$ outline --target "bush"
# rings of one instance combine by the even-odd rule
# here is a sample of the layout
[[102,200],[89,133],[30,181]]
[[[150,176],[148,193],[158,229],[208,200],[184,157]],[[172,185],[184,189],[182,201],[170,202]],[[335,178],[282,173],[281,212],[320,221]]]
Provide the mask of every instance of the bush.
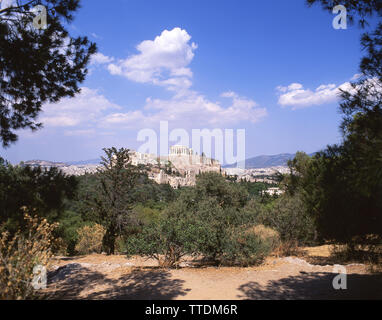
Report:
[[269,254],[274,247],[273,240],[265,239],[259,234],[250,231],[254,229],[254,222],[255,218],[254,214],[246,210],[238,209],[234,207],[222,208],[216,200],[211,199],[199,202],[194,216],[201,223],[200,233],[198,237],[198,250],[205,258],[205,260],[213,262],[220,265],[246,265],[255,264],[261,262],[265,256]]
[[183,257],[196,254],[198,246],[198,223],[180,201],[174,203],[168,208],[164,214],[160,216],[157,222],[153,222],[143,227],[142,232],[127,239],[126,247],[128,255],[141,255],[156,259],[161,267],[178,267]]
[[235,231],[225,244],[222,255],[220,258],[221,263],[225,265],[238,265],[244,267],[251,265],[258,264],[262,263],[267,255],[268,256],[275,247],[275,245],[272,238],[265,238],[255,233],[246,231],[241,232]]
[[0,158],[0,224],[3,225],[0,231],[8,231],[12,234],[25,227],[24,212],[21,208],[26,207],[30,213],[34,211],[42,218],[46,218],[49,222],[58,221],[63,211],[65,201],[74,197],[77,186],[77,178],[63,174],[59,169],[53,167],[49,169],[45,169],[38,167],[35,168],[26,166],[14,166]]
[[313,243],[315,239],[315,226],[313,218],[307,213],[304,203],[300,194],[297,193],[292,196],[286,194],[275,201],[271,206],[264,208],[257,218],[258,222],[273,229],[279,233],[280,239],[286,247],[290,248],[300,245],[304,245]]
[[59,226],[58,233],[60,237],[64,240],[65,244],[65,250],[64,255],[72,256],[76,254],[75,247],[78,241],[78,233],[77,231],[85,225],[90,223],[83,220],[80,214],[76,212],[70,210],[66,210],[59,221]]
[[2,232],[0,239],[0,300],[6,299],[8,300],[19,299],[29,299],[37,297],[32,281],[34,276],[33,272],[35,267],[39,265],[43,266],[47,268],[49,264],[49,260],[53,255],[52,249],[55,244],[55,240],[53,233],[59,224],[49,224],[46,219],[41,220],[36,217],[33,218],[25,213],[24,218],[26,222],[26,237],[19,231],[11,237],[8,232]]
[[278,232],[273,229],[260,224],[250,228],[246,231],[246,233],[251,234],[253,234],[257,236],[263,241],[267,242],[272,246],[270,247],[276,248],[280,243],[280,236]]
[[133,211],[136,216],[136,218],[138,222],[146,225],[147,224],[158,221],[158,219],[161,213],[161,210],[142,205],[143,204],[139,204],[134,207]]
[[123,236],[118,236],[116,240],[116,252],[119,254],[123,254],[127,252],[126,242],[126,238]]
[[[203,256],[204,260],[222,265],[247,265],[260,262],[273,249],[275,240],[274,233],[271,238],[265,238],[263,234],[250,233],[245,231],[254,226],[254,214],[250,212],[231,205],[236,191],[223,185],[219,187],[218,192],[211,186],[213,195],[207,196],[199,193],[197,188],[190,188],[183,191],[178,200],[171,204],[159,218],[158,222],[143,227],[142,233],[130,237],[127,242],[128,254],[139,254],[157,259],[161,267],[177,267],[185,255],[192,256]],[[201,177],[210,179],[212,175],[205,175]],[[223,180],[222,184],[230,184]]]
[[92,226],[85,226],[77,230],[78,234],[78,242],[75,247],[75,249],[78,253],[83,255],[87,254],[96,253],[102,253],[102,241],[106,231],[104,227],[100,225],[96,224]]

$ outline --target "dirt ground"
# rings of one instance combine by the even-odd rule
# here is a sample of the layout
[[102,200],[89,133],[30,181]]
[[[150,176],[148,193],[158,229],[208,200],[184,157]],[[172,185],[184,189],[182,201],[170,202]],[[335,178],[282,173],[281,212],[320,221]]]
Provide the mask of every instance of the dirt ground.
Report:
[[[128,259],[124,256],[91,255],[87,256],[70,258],[66,257],[56,257],[50,270],[48,278],[48,288],[45,292],[50,299],[127,299],[150,300],[187,299],[191,300],[284,299],[382,299],[382,274],[369,274],[367,265],[357,264],[345,265],[347,276],[347,290],[335,290],[332,284],[334,279],[338,274],[332,265],[328,264],[324,265],[326,259],[330,256],[329,250],[326,246],[306,249],[306,255],[303,259],[296,257],[279,258],[270,256],[261,266],[245,268],[221,267],[196,267],[188,262],[183,268],[175,270],[165,270],[157,268],[157,262],[139,257]],[[319,261],[320,264],[309,264],[313,261]]]

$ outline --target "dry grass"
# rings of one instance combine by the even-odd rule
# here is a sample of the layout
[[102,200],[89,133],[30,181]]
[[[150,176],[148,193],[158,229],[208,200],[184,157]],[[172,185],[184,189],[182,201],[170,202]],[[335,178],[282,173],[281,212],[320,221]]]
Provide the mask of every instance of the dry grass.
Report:
[[6,231],[0,235],[0,299],[10,300],[11,299],[28,299],[36,297],[33,282],[38,271],[43,270],[34,268],[38,266],[48,267],[53,254],[52,249],[54,247],[55,239],[53,235],[54,230],[58,227],[58,224],[49,224],[46,219],[41,220],[37,217],[30,217],[26,212],[24,218],[27,223],[27,235],[24,234],[19,231],[11,237]]
[[93,225],[95,226],[85,226],[77,230],[78,236],[78,242],[75,247],[75,250],[81,254],[102,253],[102,241],[106,231],[104,227],[98,224]]
[[278,247],[274,250],[274,254],[279,257],[296,256],[303,256],[304,252],[302,248],[298,246],[297,241],[285,241],[280,243]]
[[355,264],[360,263],[365,264],[371,273],[382,273],[382,246],[369,248],[365,247],[360,247],[355,251],[350,251],[346,245],[323,245],[321,246],[300,248],[300,252],[295,256],[300,256],[307,260],[310,264],[321,265],[346,264],[350,263]]
[[315,257],[322,257],[327,258],[331,256],[332,255],[332,251],[334,247],[333,245],[321,245],[323,246],[309,247],[305,247],[301,248],[306,256]]

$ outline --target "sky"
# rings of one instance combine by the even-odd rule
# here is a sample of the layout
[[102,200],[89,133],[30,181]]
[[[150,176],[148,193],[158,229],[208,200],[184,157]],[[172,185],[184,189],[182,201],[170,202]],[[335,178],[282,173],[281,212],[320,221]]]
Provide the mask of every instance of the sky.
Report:
[[82,0],[82,6],[68,28],[72,36],[85,35],[98,46],[98,53],[92,58],[87,79],[81,84],[82,92],[73,98],[66,98],[55,104],[45,104],[39,119],[45,127],[37,132],[19,131],[19,142],[6,149],[0,149],[0,156],[14,163],[25,160],[39,159],[55,161],[74,161],[98,158],[102,153],[102,148],[114,146],[138,150],[144,142],[138,140],[138,133],[151,128],[159,135],[159,123],[167,120],[170,130],[182,128],[191,134],[192,129],[245,130],[246,144],[246,157],[303,151],[311,153],[341,141],[338,90],[357,78],[362,51],[359,42],[363,30],[356,25],[347,25],[347,29],[334,29],[332,23],[336,15],[323,10],[317,5],[309,8],[303,0],[273,0],[269,1],[237,0],[115,0],[111,3],[97,0]]

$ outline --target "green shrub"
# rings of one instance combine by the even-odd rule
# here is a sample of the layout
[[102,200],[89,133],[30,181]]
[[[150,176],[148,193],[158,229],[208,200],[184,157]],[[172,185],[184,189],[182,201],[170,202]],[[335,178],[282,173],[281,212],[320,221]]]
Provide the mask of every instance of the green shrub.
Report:
[[275,243],[274,243],[272,238],[264,238],[259,235],[255,233],[244,231],[241,232],[236,229],[231,236],[224,244],[223,253],[220,259],[223,265],[238,265],[243,267],[245,266],[254,265],[262,263],[266,256],[270,254],[275,247]]
[[40,167],[32,167],[20,165],[14,166],[0,157],[0,219],[1,231],[7,231],[12,234],[25,227],[24,212],[21,208],[25,208],[31,213],[35,212],[40,218],[45,218],[50,222],[57,222],[60,218],[64,210],[64,202],[74,197],[77,190],[77,178],[73,176],[68,176],[63,173],[57,168],[44,169]]
[[272,206],[265,207],[257,217],[258,222],[275,230],[279,233],[282,242],[297,245],[313,244],[315,237],[315,226],[313,218],[308,214],[304,203],[300,194],[298,193],[292,196],[285,194],[274,202]]
[[243,210],[237,210],[233,208],[222,209],[216,202],[210,201],[201,202],[198,206],[198,211],[195,215],[201,224],[198,247],[199,253],[203,255],[205,259],[220,265],[248,265],[260,263],[266,255],[267,255],[276,247],[278,237],[274,232],[271,237],[266,237],[262,234],[260,234],[254,225],[254,217]]
[[194,255],[197,251],[198,224],[188,212],[184,210],[181,203],[175,201],[170,207],[163,216],[161,216],[157,222],[153,222],[143,227],[142,232],[128,238],[126,243],[126,247],[128,255],[141,255],[156,259],[161,267],[177,267],[185,255]]
[[280,243],[280,236],[278,232],[273,229],[260,224],[250,228],[245,232],[251,234],[253,234],[259,237],[262,241],[266,241],[267,242],[274,248],[276,248]]
[[66,249],[66,254],[72,256],[76,254],[75,247],[78,241],[78,233],[77,231],[85,225],[90,224],[90,222],[86,222],[82,219],[81,215],[73,211],[66,210],[59,221],[58,233],[65,243]]
[[161,213],[161,210],[140,204],[139,204],[135,206],[133,210],[135,214],[138,221],[146,225],[147,224],[158,221],[159,218]]
[[266,239],[259,234],[247,232],[245,231],[254,226],[255,215],[251,212],[242,208],[244,199],[241,197],[237,198],[239,189],[215,174],[203,174],[198,178],[196,187],[183,190],[178,199],[169,206],[160,217],[158,222],[144,226],[142,232],[127,239],[128,254],[137,254],[152,257],[158,260],[160,265],[168,267],[178,266],[182,258],[187,255],[202,255],[206,261],[221,265],[247,265],[260,262],[274,248],[274,238]]

